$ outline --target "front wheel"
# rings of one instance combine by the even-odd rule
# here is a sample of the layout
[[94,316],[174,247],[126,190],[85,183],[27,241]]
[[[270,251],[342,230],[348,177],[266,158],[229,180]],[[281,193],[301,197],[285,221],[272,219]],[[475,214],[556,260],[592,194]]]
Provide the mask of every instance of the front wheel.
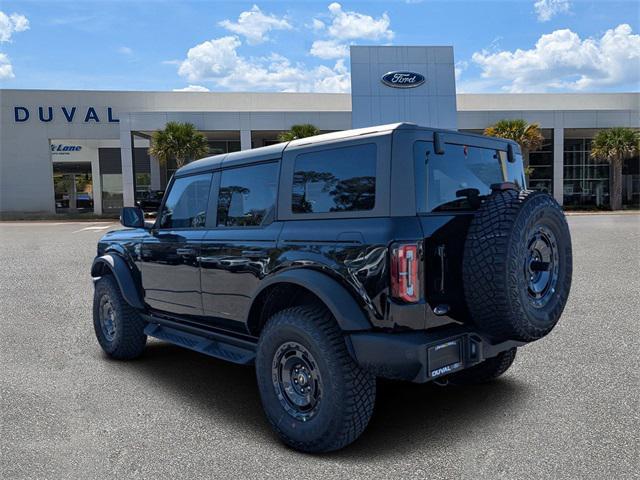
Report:
[[272,426],[282,440],[288,445],[298,450],[308,452],[326,452],[340,449],[357,439],[367,425],[373,412],[375,397],[375,377],[362,369],[354,362],[347,351],[343,336],[331,314],[320,306],[305,305],[286,309],[270,318],[261,335],[256,358],[256,374],[263,407]]
[[113,276],[109,275],[100,278],[95,284],[93,307],[93,319],[95,334],[100,345],[106,354],[113,358],[122,360],[135,358],[141,355],[146,343],[147,337],[144,332],[145,323],[136,310],[125,301]]

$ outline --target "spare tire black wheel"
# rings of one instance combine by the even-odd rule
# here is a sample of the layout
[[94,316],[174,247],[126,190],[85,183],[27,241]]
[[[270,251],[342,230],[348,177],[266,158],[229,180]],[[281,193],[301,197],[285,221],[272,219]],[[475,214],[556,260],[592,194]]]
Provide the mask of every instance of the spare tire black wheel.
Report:
[[572,251],[570,233],[563,211],[556,201],[548,194],[532,191],[518,191],[509,189],[492,193],[475,214],[470,226],[465,244],[463,263],[464,292],[472,322],[483,332],[497,340],[534,341],[546,335],[555,327],[566,304],[570,289],[572,274]]

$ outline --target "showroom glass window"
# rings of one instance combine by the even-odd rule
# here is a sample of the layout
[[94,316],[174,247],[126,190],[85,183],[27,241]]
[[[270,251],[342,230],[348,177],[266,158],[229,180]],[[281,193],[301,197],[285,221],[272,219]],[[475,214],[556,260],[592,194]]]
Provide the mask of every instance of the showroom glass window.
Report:
[[167,229],[200,228],[204,228],[206,219],[207,206],[212,176],[213,175],[209,173],[178,178],[174,181],[161,213],[160,220],[160,228]]
[[151,190],[151,160],[147,150],[147,148],[133,148],[133,162],[135,185],[135,200],[138,201],[147,199],[148,195]]
[[223,170],[221,177],[218,205],[217,225],[224,227],[255,227],[265,225],[273,221],[274,216],[279,167],[279,163],[267,163]]
[[474,208],[472,197],[491,194],[491,184],[504,182],[504,177],[501,158],[496,150],[462,145],[446,144],[444,154],[434,154],[432,142],[417,141],[414,145],[414,153],[417,209],[420,213],[455,210],[468,210]]
[[531,171],[528,180],[528,189],[537,190],[552,194],[553,190],[553,130],[546,129],[541,131],[544,137],[543,145],[539,149],[529,153],[529,164]]
[[316,213],[373,210],[375,203],[377,148],[375,144],[364,144],[319,151],[298,155],[295,159],[292,196],[292,213]]
[[609,205],[609,167],[608,163],[590,158],[591,139],[581,138],[564,138],[564,206],[582,206],[605,207]]

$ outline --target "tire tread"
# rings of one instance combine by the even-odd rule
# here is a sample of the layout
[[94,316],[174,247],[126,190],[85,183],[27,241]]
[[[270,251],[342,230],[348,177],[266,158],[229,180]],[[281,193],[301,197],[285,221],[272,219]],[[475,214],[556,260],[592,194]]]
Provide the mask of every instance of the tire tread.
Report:
[[376,383],[375,376],[359,367],[353,360],[347,350],[344,337],[331,314],[322,306],[312,304],[292,307],[276,313],[268,322],[261,335],[261,340],[284,325],[293,325],[304,330],[314,338],[318,345],[323,345],[325,338],[330,349],[326,353],[327,359],[341,369],[347,388],[344,407],[341,411],[341,417],[338,422],[340,428],[328,438],[320,438],[314,441],[301,441],[290,437],[268,416],[273,427],[284,442],[299,450],[310,452],[325,452],[337,450],[351,443],[359,437],[369,422],[374,408]]

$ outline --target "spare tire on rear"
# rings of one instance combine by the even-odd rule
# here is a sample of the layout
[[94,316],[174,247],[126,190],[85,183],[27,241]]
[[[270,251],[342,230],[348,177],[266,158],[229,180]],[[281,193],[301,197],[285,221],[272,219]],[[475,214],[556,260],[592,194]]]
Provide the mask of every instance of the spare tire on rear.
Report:
[[572,275],[572,251],[570,233],[563,211],[556,201],[546,193],[508,189],[493,192],[480,207],[470,225],[465,245],[463,263],[463,276],[465,297],[472,321],[478,329],[496,340],[534,341],[546,335],[554,328],[565,306],[569,294]]

